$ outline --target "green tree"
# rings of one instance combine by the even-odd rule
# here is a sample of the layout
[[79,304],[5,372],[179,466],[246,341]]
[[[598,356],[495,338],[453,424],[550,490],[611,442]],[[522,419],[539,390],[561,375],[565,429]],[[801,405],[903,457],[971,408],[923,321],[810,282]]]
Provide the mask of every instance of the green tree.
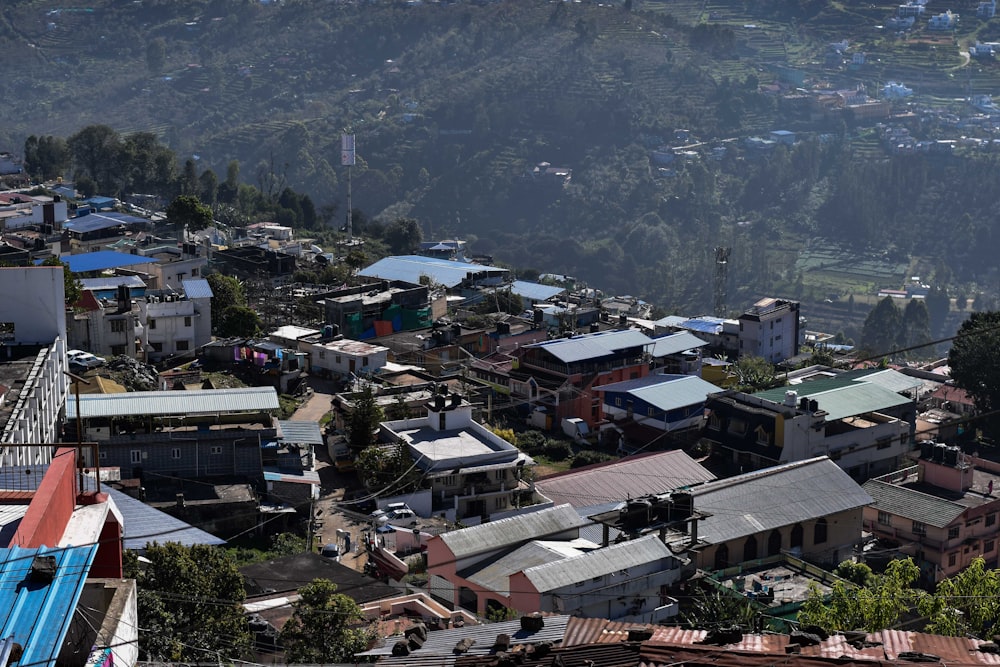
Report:
[[708,629],[737,626],[746,632],[755,632],[759,630],[760,616],[748,599],[741,595],[727,594],[707,585],[698,585],[690,607],[683,617],[686,624],[693,629]]
[[65,140],[59,137],[49,136],[37,137],[31,134],[25,142],[24,153],[24,164],[26,172],[31,176],[44,181],[53,180],[63,175],[70,163],[71,158],[68,146]]
[[352,399],[353,406],[346,418],[346,428],[350,447],[357,452],[364,450],[375,443],[374,434],[379,427],[380,422],[384,419],[383,411],[377,402],[375,394],[371,386],[367,385]]
[[919,567],[908,559],[891,561],[884,574],[870,577],[866,586],[857,587],[842,581],[836,582],[826,597],[816,584],[811,584],[808,596],[798,614],[799,624],[820,626],[828,632],[861,629],[871,632],[893,627],[899,620],[903,613],[920,603],[923,593],[910,587],[919,577]]
[[216,318],[213,314],[213,327],[219,336],[226,337],[251,337],[257,335],[262,327],[262,321],[257,312],[247,306],[231,305],[224,308]]
[[776,376],[775,367],[762,357],[751,355],[740,358],[729,366],[729,373],[737,379],[735,388],[739,391],[752,392],[771,388],[778,385],[780,381]]
[[64,262],[57,256],[53,255],[45,259],[42,263],[43,266],[62,266],[64,278],[65,304],[70,307],[76,304],[82,296],[83,287],[81,282],[71,271],[68,264]]
[[189,195],[180,195],[173,200],[165,211],[168,220],[177,230],[179,240],[184,238],[184,230],[195,231],[205,228],[213,224],[213,215],[211,209],[200,201],[197,196]]
[[141,569],[133,552],[127,552],[125,576],[136,579],[138,594],[138,625],[144,630],[138,634],[141,660],[157,661],[216,662],[223,654],[229,658],[243,658],[247,656],[251,640],[242,605],[246,597],[243,580],[233,559],[222,549],[201,545],[186,547],[176,543],[153,544],[146,548],[147,563]]
[[316,579],[298,590],[299,600],[293,604],[293,612],[281,631],[280,640],[289,663],[304,663],[321,664],[354,662],[356,653],[366,650],[373,636],[366,628],[360,626],[363,619],[359,605],[348,596],[336,592],[336,585],[325,579]]
[[382,235],[383,239],[393,254],[407,254],[416,250],[422,240],[422,232],[416,220],[405,218],[400,218],[387,225]]
[[947,291],[941,287],[934,286],[929,291],[925,299],[926,306],[930,317],[932,334],[939,334],[943,328],[950,310],[950,298]]
[[878,355],[890,355],[895,349],[900,335],[901,325],[901,315],[893,297],[885,297],[870,312],[866,318],[862,331],[861,346],[867,353]]
[[212,273],[207,275],[206,279],[212,291],[211,306],[214,312],[221,312],[226,306],[237,305],[245,306],[247,303],[243,284],[237,278],[219,273]]
[[388,495],[400,493],[413,488],[421,477],[406,446],[402,444],[385,446],[374,444],[361,451],[355,460],[355,466],[358,477],[367,488],[373,491],[383,492]]
[[934,594],[922,599],[919,611],[929,619],[926,631],[931,633],[952,636],[964,636],[971,635],[982,637],[994,631],[994,624],[1000,616],[1000,569],[987,570],[983,557],[977,557],[968,567],[959,573],[938,583]]
[[[931,341],[930,316],[924,301],[917,299],[911,299],[903,311],[899,343],[901,347],[909,348],[923,345]],[[906,356],[913,357],[924,357],[931,356],[932,348],[922,348],[908,351]]]
[[[966,391],[974,400],[977,409],[980,413],[989,414],[1000,407],[1000,311],[984,311],[974,313],[961,325],[949,353],[949,364],[951,368],[951,376],[955,384]],[[987,422],[987,430],[996,431],[1000,420],[991,416]]]
[[206,169],[199,177],[199,195],[202,202],[213,207],[217,200],[218,185],[218,179],[214,171],[210,169]]
[[77,181],[81,175],[92,178],[99,191],[106,195],[117,195],[121,173],[121,142],[118,133],[107,125],[89,125],[67,138],[67,145],[78,174]]

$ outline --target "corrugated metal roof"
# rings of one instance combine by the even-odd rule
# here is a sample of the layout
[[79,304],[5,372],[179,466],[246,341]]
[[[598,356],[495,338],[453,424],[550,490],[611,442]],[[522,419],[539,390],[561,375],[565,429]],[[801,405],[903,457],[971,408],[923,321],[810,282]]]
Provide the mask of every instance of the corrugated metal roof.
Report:
[[526,345],[525,348],[543,348],[564,363],[568,363],[607,356],[612,354],[616,351],[633,347],[643,347],[651,344],[652,340],[640,331],[632,329],[598,332]]
[[[486,655],[492,653],[496,638],[500,634],[510,635],[510,644],[512,648],[519,645],[553,642],[557,644],[562,641],[570,617],[565,615],[543,616],[544,627],[535,633],[521,629],[520,620],[509,621],[433,631],[428,632],[426,642],[419,648],[410,652],[411,661],[396,664],[414,664],[413,658],[424,659],[428,656],[434,655],[451,656],[458,641],[467,638],[474,641],[467,655]],[[385,640],[385,645],[356,655],[361,656],[390,656],[394,641],[403,637],[390,637]]]
[[557,504],[569,503],[575,507],[584,507],[607,502],[620,502],[629,497],[639,497],[714,480],[714,475],[681,450],[674,450],[629,457],[625,459],[556,474],[536,481],[536,489]]
[[873,502],[872,497],[842,469],[827,457],[818,457],[716,481],[692,488],[695,509],[712,515],[699,522],[698,535],[708,542],[716,544],[785,526],[869,505]]
[[151,227],[152,223],[147,219],[115,212],[95,212],[87,215],[69,220],[62,226],[66,229],[80,233],[84,233],[114,227],[125,224]]
[[[17,547],[0,549],[0,618],[3,638],[11,638],[23,647],[23,654],[18,663],[22,665],[55,665],[65,639],[97,549],[96,544],[79,547],[26,549]],[[54,556],[56,561],[56,571],[53,579],[46,583],[34,580],[29,581],[33,558],[37,555]]]
[[957,503],[912,489],[876,480],[870,480],[864,483],[863,488],[874,500],[874,507],[890,514],[922,522],[928,525],[941,528],[948,526],[964,512],[967,508]]
[[575,583],[610,574],[628,568],[642,565],[673,556],[672,552],[656,534],[591,551],[582,555],[525,569],[523,573],[538,591],[543,592],[556,590]]
[[786,390],[795,390],[799,397],[810,397],[836,389],[854,386],[864,383],[869,383],[895,393],[909,390],[921,386],[923,381],[910,377],[891,369],[860,369],[853,371],[843,372],[833,376],[807,380],[794,385],[780,387],[755,393],[754,396],[781,403],[784,399]]
[[676,326],[695,331],[711,334],[717,334],[722,332],[724,320],[720,318],[714,318],[704,317],[702,318],[695,318],[686,320]]
[[579,528],[584,522],[570,505],[562,505],[534,512],[502,519],[483,524],[445,533],[438,536],[448,546],[456,560],[473,555],[491,551],[530,540],[544,537]]
[[66,256],[61,258],[69,267],[72,273],[83,273],[130,266],[155,263],[156,259],[112,251],[98,251]]
[[489,272],[495,274],[508,274],[507,269],[483,265],[427,257],[416,255],[384,257],[358,273],[362,276],[390,280],[398,280],[419,285],[421,276],[426,276],[434,282],[449,288],[454,287],[478,273]]
[[689,332],[685,331],[653,339],[653,345],[651,349],[651,357],[656,358],[677,354],[689,350],[706,346],[709,344]]
[[287,443],[306,444],[316,446],[321,446],[325,444],[324,438],[318,422],[314,421],[309,421],[277,420],[277,431],[282,440]]
[[189,299],[202,298],[210,298],[214,296],[209,283],[206,279],[184,279],[181,281],[185,296]]
[[147,286],[140,277],[132,275],[124,276],[111,276],[95,278],[86,278],[80,279],[81,287],[86,290],[96,291],[115,290],[119,285],[123,285],[127,286],[131,289],[143,289]]
[[[81,395],[79,401],[81,414],[85,418],[144,415],[179,415],[274,410],[279,408],[278,395],[273,387],[247,387],[245,388],[177,391],[128,392],[124,394],[94,395]],[[67,419],[76,419],[76,399],[66,402]]]
[[473,573],[460,573],[463,577],[487,590],[495,591],[506,596],[510,590],[509,579],[510,575],[535,566],[567,559],[566,552],[554,548],[548,543],[541,541],[531,541],[519,548]]
[[889,409],[910,403],[912,400],[878,384],[862,381],[853,381],[838,377],[806,382],[796,385],[755,393],[754,396],[777,403],[783,403],[787,391],[794,390],[801,397],[807,397],[817,402],[819,409],[827,412],[826,421],[832,421],[876,411]]
[[674,375],[653,375],[596,387],[598,391],[607,393],[614,392],[627,393],[663,411],[670,411],[705,403],[708,395],[720,392],[722,389],[696,376]]
[[511,292],[523,298],[533,302],[545,301],[566,291],[564,287],[551,286],[533,282],[523,281],[513,281],[510,288]]
[[124,549],[142,553],[150,542],[177,542],[185,546],[204,545],[212,546],[226,544],[225,540],[193,526],[162,511],[148,505],[124,493],[103,485],[102,491],[109,493],[122,515],[124,527]]
[[923,386],[923,381],[892,369],[864,369],[866,370],[850,371],[844,374],[857,381],[868,382],[897,393],[911,390]]

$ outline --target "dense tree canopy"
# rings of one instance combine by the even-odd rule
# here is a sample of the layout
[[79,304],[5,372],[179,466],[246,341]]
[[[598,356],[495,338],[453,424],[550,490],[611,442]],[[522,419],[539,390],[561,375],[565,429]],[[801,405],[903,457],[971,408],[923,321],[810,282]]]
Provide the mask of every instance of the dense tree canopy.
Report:
[[246,596],[242,578],[235,563],[224,550],[204,545],[186,547],[176,543],[148,545],[145,555],[149,562],[140,568],[137,558],[128,551],[125,576],[136,579],[138,594],[139,649],[141,659],[155,661],[215,662],[227,658],[244,658],[250,646],[250,635],[242,604]]
[[351,448],[356,452],[360,452],[374,443],[374,434],[384,417],[382,409],[378,404],[373,389],[367,383],[353,401],[353,406],[346,418],[346,428]]
[[997,425],[1000,421],[992,412],[1000,408],[1000,311],[985,311],[972,314],[960,327],[957,337],[953,342],[949,355],[949,364],[951,368],[951,377],[957,386],[967,391],[974,400],[978,411],[990,417],[982,424],[996,434]]
[[322,664],[355,662],[354,654],[366,650],[372,635],[362,624],[361,609],[355,601],[346,595],[336,592],[337,586],[326,579],[317,579],[298,590],[299,599],[293,605],[293,613],[281,631],[280,641],[289,663],[301,663]]
[[[184,230],[193,232],[203,229],[211,225],[213,221],[213,215],[211,209],[200,201],[196,195],[180,195],[174,199],[166,209],[167,220],[178,230],[179,238],[184,238]],[[199,183],[195,177],[195,186]]]

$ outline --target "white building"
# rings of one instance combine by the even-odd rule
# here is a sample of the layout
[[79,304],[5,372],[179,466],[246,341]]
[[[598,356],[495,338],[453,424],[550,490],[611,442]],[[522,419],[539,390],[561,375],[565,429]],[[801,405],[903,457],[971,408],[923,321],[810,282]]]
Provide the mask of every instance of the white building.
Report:
[[211,341],[211,304],[212,292],[207,280],[203,279],[182,280],[183,293],[148,294],[146,299],[140,302],[145,329],[148,358],[154,361],[176,354],[188,354],[193,356],[195,350]]
[[32,447],[0,447],[0,465],[38,464],[51,461],[52,452],[50,445],[58,441],[58,430],[68,391],[66,348],[66,313],[63,267],[32,267],[0,268],[0,394],[0,444],[28,444]]
[[777,363],[797,355],[799,350],[799,302],[781,299],[765,298],[757,302],[739,317],[739,356],[759,356],[771,363]]
[[299,350],[308,353],[309,371],[315,374],[327,374],[343,376],[372,374],[380,371],[388,361],[389,348],[379,345],[348,339],[342,339],[315,343],[300,341]]

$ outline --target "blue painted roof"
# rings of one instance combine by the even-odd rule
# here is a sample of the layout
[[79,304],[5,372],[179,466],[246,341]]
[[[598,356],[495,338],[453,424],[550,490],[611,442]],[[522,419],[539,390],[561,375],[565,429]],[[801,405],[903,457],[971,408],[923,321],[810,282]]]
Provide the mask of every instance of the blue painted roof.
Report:
[[64,224],[64,228],[75,232],[82,233],[124,225],[134,225],[151,226],[150,220],[117,212],[94,212],[78,218],[71,219]]
[[188,299],[201,298],[210,298],[214,296],[209,283],[206,279],[184,279],[182,282],[183,291]]
[[705,403],[707,395],[719,392],[720,388],[696,376],[672,375],[652,375],[641,378],[595,387],[604,394],[606,403],[609,394],[625,393],[645,402],[649,405],[666,412]]
[[622,330],[598,332],[526,345],[525,348],[543,348],[565,364],[588,359],[593,359],[611,355],[616,351],[629,348],[649,345],[654,341],[638,330]]
[[117,200],[113,198],[104,196],[95,196],[85,200],[83,202],[98,208],[110,206],[114,206]]
[[397,280],[420,285],[420,278],[425,275],[434,282],[449,288],[454,287],[476,274],[487,272],[495,275],[508,273],[507,269],[415,255],[385,257],[359,272],[361,276],[391,280]]
[[[95,545],[61,548],[24,548],[16,547],[0,549],[0,625],[3,638],[11,638],[23,647],[24,651],[19,661],[19,665],[55,665],[64,642],[97,550]],[[56,558],[55,578],[47,582],[32,580],[30,572],[35,555],[50,555]]]
[[143,264],[155,263],[156,259],[112,251],[100,251],[66,256],[61,259],[68,264],[72,273],[83,273]]
[[511,286],[511,292],[530,301],[545,301],[553,297],[565,292],[565,288],[552,286],[533,282],[523,281],[514,281]]

